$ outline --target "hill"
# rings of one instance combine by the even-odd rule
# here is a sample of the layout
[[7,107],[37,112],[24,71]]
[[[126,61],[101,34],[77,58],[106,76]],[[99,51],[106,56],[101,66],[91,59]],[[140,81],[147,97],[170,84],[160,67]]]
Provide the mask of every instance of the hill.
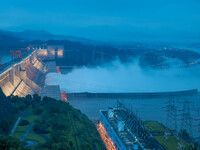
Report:
[[[24,98],[14,97],[5,97],[1,92],[0,101],[0,108],[5,107],[5,98],[7,105],[14,109],[5,113],[0,112],[1,117],[0,119],[1,123],[0,128],[1,133],[0,140],[0,149],[5,148],[5,139],[7,139],[6,134],[12,136],[6,144],[8,149],[14,148],[12,144],[13,140],[20,145],[24,145],[25,148],[42,149],[76,149],[76,148],[84,150],[86,149],[90,150],[95,149],[100,150],[105,148],[102,142],[94,124],[83,114],[78,110],[74,109],[70,104],[60,101],[57,101],[53,99],[46,97],[41,101],[41,98],[37,95],[30,96],[30,94]],[[10,118],[10,121],[5,123],[5,115]],[[14,124],[16,125],[14,128]]]
[[195,65],[199,64],[200,54],[191,50],[174,48],[169,46],[161,45],[151,45],[139,43],[133,43],[130,45],[119,46],[115,45],[108,45],[98,44],[96,42],[82,38],[78,38],[73,36],[61,36],[52,34],[46,31],[40,31],[27,30],[20,32],[0,31],[0,55],[8,55],[9,50],[15,50],[26,47],[31,44],[39,45],[45,42],[49,45],[64,45],[65,49],[63,58],[57,60],[57,64],[60,66],[79,66],[94,65],[92,66],[100,65],[113,60],[117,58],[123,63],[129,62],[136,58],[139,59],[139,63],[141,67],[149,67],[162,69],[163,68],[169,68],[174,65],[181,66],[188,66]]

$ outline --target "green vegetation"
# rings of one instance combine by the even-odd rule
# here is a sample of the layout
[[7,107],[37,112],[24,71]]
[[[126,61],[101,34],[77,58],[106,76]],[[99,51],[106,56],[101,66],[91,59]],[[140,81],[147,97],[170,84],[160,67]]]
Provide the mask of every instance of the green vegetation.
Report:
[[39,118],[41,116],[35,115],[28,115],[30,116],[22,117],[24,120],[27,120],[31,123]]
[[24,143],[20,142],[16,139],[11,137],[5,137],[0,135],[0,149],[3,150],[24,150],[25,148],[24,147]]
[[168,140],[167,141],[164,137],[165,126],[158,122],[154,121],[144,121],[144,124],[145,128],[149,130],[158,142],[164,146],[167,150],[176,150],[178,145],[178,143],[177,139],[173,136],[168,136]]
[[18,133],[16,132],[15,132],[12,137],[18,139],[20,139],[22,137],[23,133],[23,132]]
[[[38,144],[33,146],[32,149],[69,149],[76,149],[76,145],[81,150],[88,150],[96,148],[98,150],[104,149],[104,146],[102,142],[94,124],[83,114],[78,110],[74,109],[71,105],[61,101],[57,101],[53,99],[46,97],[41,102],[41,98],[37,95],[29,96],[31,95],[26,96],[25,98],[21,98],[16,96],[9,97],[5,97],[3,93],[0,90],[0,109],[6,106],[9,107],[7,114],[0,110],[0,116],[4,116],[0,121],[4,124],[0,124],[0,133],[5,135],[9,134],[17,118],[21,115],[21,119],[15,130],[13,136],[18,143],[23,147],[25,143],[20,142],[16,140],[21,138],[29,127],[30,131],[25,138],[25,140],[35,140]],[[4,144],[3,141],[6,137],[1,135],[0,140],[1,140],[0,145]],[[12,149],[12,145],[7,144],[7,148]]]
[[169,136],[167,141],[163,136],[155,136],[155,137],[157,140],[159,142],[169,150],[176,150],[178,146],[178,142],[176,138],[173,136]]
[[21,120],[19,124],[19,126],[26,126],[30,124],[28,120]]
[[37,142],[41,144],[44,143],[45,143],[45,142],[44,138],[36,134],[29,133],[27,137],[26,138],[26,139],[31,140],[37,141]]
[[3,150],[24,150],[25,148],[24,149],[24,144],[23,143],[18,141],[17,139],[10,137],[5,137],[0,135],[0,149]]
[[20,126],[18,125],[15,130],[15,132],[25,132],[28,128],[29,125],[24,126]]
[[[56,101],[52,99],[45,97],[42,104],[43,108],[44,111],[42,115],[41,120],[37,120],[35,125],[34,130],[35,131],[41,134],[45,133],[44,135],[49,134],[46,132],[50,132],[50,139],[47,143],[39,145],[38,148],[57,149],[76,149],[76,145],[75,138],[76,138],[79,149],[90,149],[94,146],[99,149],[103,149],[104,148],[103,144],[95,127],[93,123],[84,115],[78,110],[75,109],[70,105],[61,101]],[[89,134],[88,134],[87,129],[89,130]],[[74,135],[73,130],[73,128],[75,133]],[[90,133],[91,136],[89,136]]]
[[[160,123],[155,121],[144,121],[144,124],[145,128],[149,130],[158,142],[164,146],[167,150],[176,150],[178,146],[178,141],[174,135],[173,137],[172,133],[170,136],[169,134],[167,141],[164,137],[164,132],[166,129],[166,127]],[[185,145],[184,150],[197,150],[196,146],[195,144],[195,148],[191,148],[193,147],[189,144],[192,142],[191,139],[186,131],[187,130],[181,130],[179,134],[179,136],[183,138],[184,144],[182,145]]]
[[144,125],[146,129],[147,129],[154,135],[163,135],[164,131],[165,131],[165,127],[161,124],[155,121],[144,121]]

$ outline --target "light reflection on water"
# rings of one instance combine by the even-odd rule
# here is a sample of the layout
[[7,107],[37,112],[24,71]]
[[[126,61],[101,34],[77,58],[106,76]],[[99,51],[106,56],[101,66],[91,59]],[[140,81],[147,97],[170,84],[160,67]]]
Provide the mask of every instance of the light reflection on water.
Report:
[[[128,99],[124,98],[119,100],[124,103],[128,108],[132,108],[133,111],[137,113],[139,117],[143,120],[152,120],[160,122],[164,124],[165,126],[166,122],[167,106],[169,99],[170,98],[165,98],[151,99],[153,98],[147,99]],[[97,98],[84,98],[78,99],[68,100],[71,105],[80,110],[87,115],[89,119],[94,120],[98,120],[99,118],[99,110],[105,110],[109,108],[107,107],[116,107],[117,101],[117,99],[107,98],[109,99]],[[174,98],[176,107],[178,111],[177,110],[178,115],[177,119],[178,125],[178,129],[181,129],[181,120],[182,118],[184,101],[189,99],[189,104],[191,116],[193,118],[192,123],[192,135],[196,137],[196,136],[200,136],[200,134],[197,127],[195,127],[199,122],[199,120],[195,120],[196,118],[200,119],[200,115],[198,111],[199,109],[200,111],[200,94],[199,94],[195,96],[183,97],[178,97]],[[169,128],[174,128],[174,124],[172,123],[168,123],[171,127]]]

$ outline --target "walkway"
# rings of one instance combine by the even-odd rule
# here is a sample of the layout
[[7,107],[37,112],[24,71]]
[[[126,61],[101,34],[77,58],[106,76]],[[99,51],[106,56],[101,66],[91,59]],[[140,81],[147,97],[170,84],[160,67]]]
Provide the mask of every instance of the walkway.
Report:
[[9,136],[13,136],[14,133],[16,128],[18,125],[21,118],[22,117],[18,117],[18,118],[12,130],[11,131],[11,132]]
[[33,122],[28,128],[20,139],[20,141],[24,141],[27,136],[34,126],[35,124],[35,122]]

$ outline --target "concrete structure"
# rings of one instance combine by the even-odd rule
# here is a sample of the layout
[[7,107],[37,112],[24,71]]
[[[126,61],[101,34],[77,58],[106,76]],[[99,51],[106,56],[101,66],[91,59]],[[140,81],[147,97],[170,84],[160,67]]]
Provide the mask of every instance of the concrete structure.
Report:
[[44,97],[46,96],[49,97],[53,98],[57,100],[61,100],[60,86],[58,85],[45,85],[42,92],[41,96]]
[[62,58],[63,56],[64,46],[62,45],[48,45],[47,54],[48,52],[48,59],[53,60],[57,58],[58,56],[58,58]]
[[13,95],[17,95],[21,97],[23,97],[29,94],[31,94],[31,95],[35,93],[40,94],[42,87],[42,82],[40,82],[38,78],[38,81],[37,78],[44,76],[45,76],[45,65],[40,62],[37,54],[37,50],[35,50],[29,55],[25,58],[18,62],[14,64],[12,64],[0,72],[0,86],[7,97],[8,96]]
[[119,150],[134,150],[133,145],[136,144],[137,144],[137,139],[129,134],[127,131],[118,131],[118,123],[117,125],[118,120],[117,120],[116,116],[112,118],[109,118],[108,113],[107,111],[100,111],[100,120],[107,132],[109,136],[112,140],[114,144],[116,149]]
[[57,71],[56,62],[54,61],[51,61],[47,62],[47,69],[48,73],[57,73]]
[[[111,138],[112,142],[113,142],[115,147],[114,149],[121,150],[145,150],[147,149],[152,150],[157,149],[161,150],[165,150],[165,148],[155,140],[153,136],[148,132],[140,122],[142,122],[135,115],[128,110],[124,108],[118,108],[120,107],[112,109],[112,111],[110,107],[109,109],[104,111],[100,111],[100,122],[104,127],[109,137],[105,137],[107,138]],[[103,139],[103,141],[107,141],[105,140]],[[101,136],[101,131],[100,134]]]
[[80,93],[67,93],[68,97],[68,98],[72,99],[83,98],[87,97],[88,98],[118,98],[116,99],[125,98],[156,98],[162,97],[177,96],[185,96],[194,95],[198,94],[198,89],[192,89],[190,90],[179,91],[167,92],[162,92],[142,93],[144,92],[138,93],[90,93],[86,92]]
[[[20,61],[19,61],[14,64],[10,63],[11,64],[6,67],[4,67],[4,69],[0,71],[0,86],[6,96],[17,95],[20,97],[24,97],[29,94],[31,95],[35,93],[42,96],[42,97],[47,96],[60,100],[61,99],[61,95],[60,88],[58,85],[48,85],[44,86],[45,84],[45,77],[47,73],[55,72],[56,74],[57,70],[56,63],[54,59],[58,56],[62,56],[64,47],[59,45],[59,46],[54,45],[52,46],[48,46],[48,49],[44,49],[47,47],[45,46],[36,46],[37,48],[30,54],[25,58]],[[46,63],[43,63],[44,59]]]

